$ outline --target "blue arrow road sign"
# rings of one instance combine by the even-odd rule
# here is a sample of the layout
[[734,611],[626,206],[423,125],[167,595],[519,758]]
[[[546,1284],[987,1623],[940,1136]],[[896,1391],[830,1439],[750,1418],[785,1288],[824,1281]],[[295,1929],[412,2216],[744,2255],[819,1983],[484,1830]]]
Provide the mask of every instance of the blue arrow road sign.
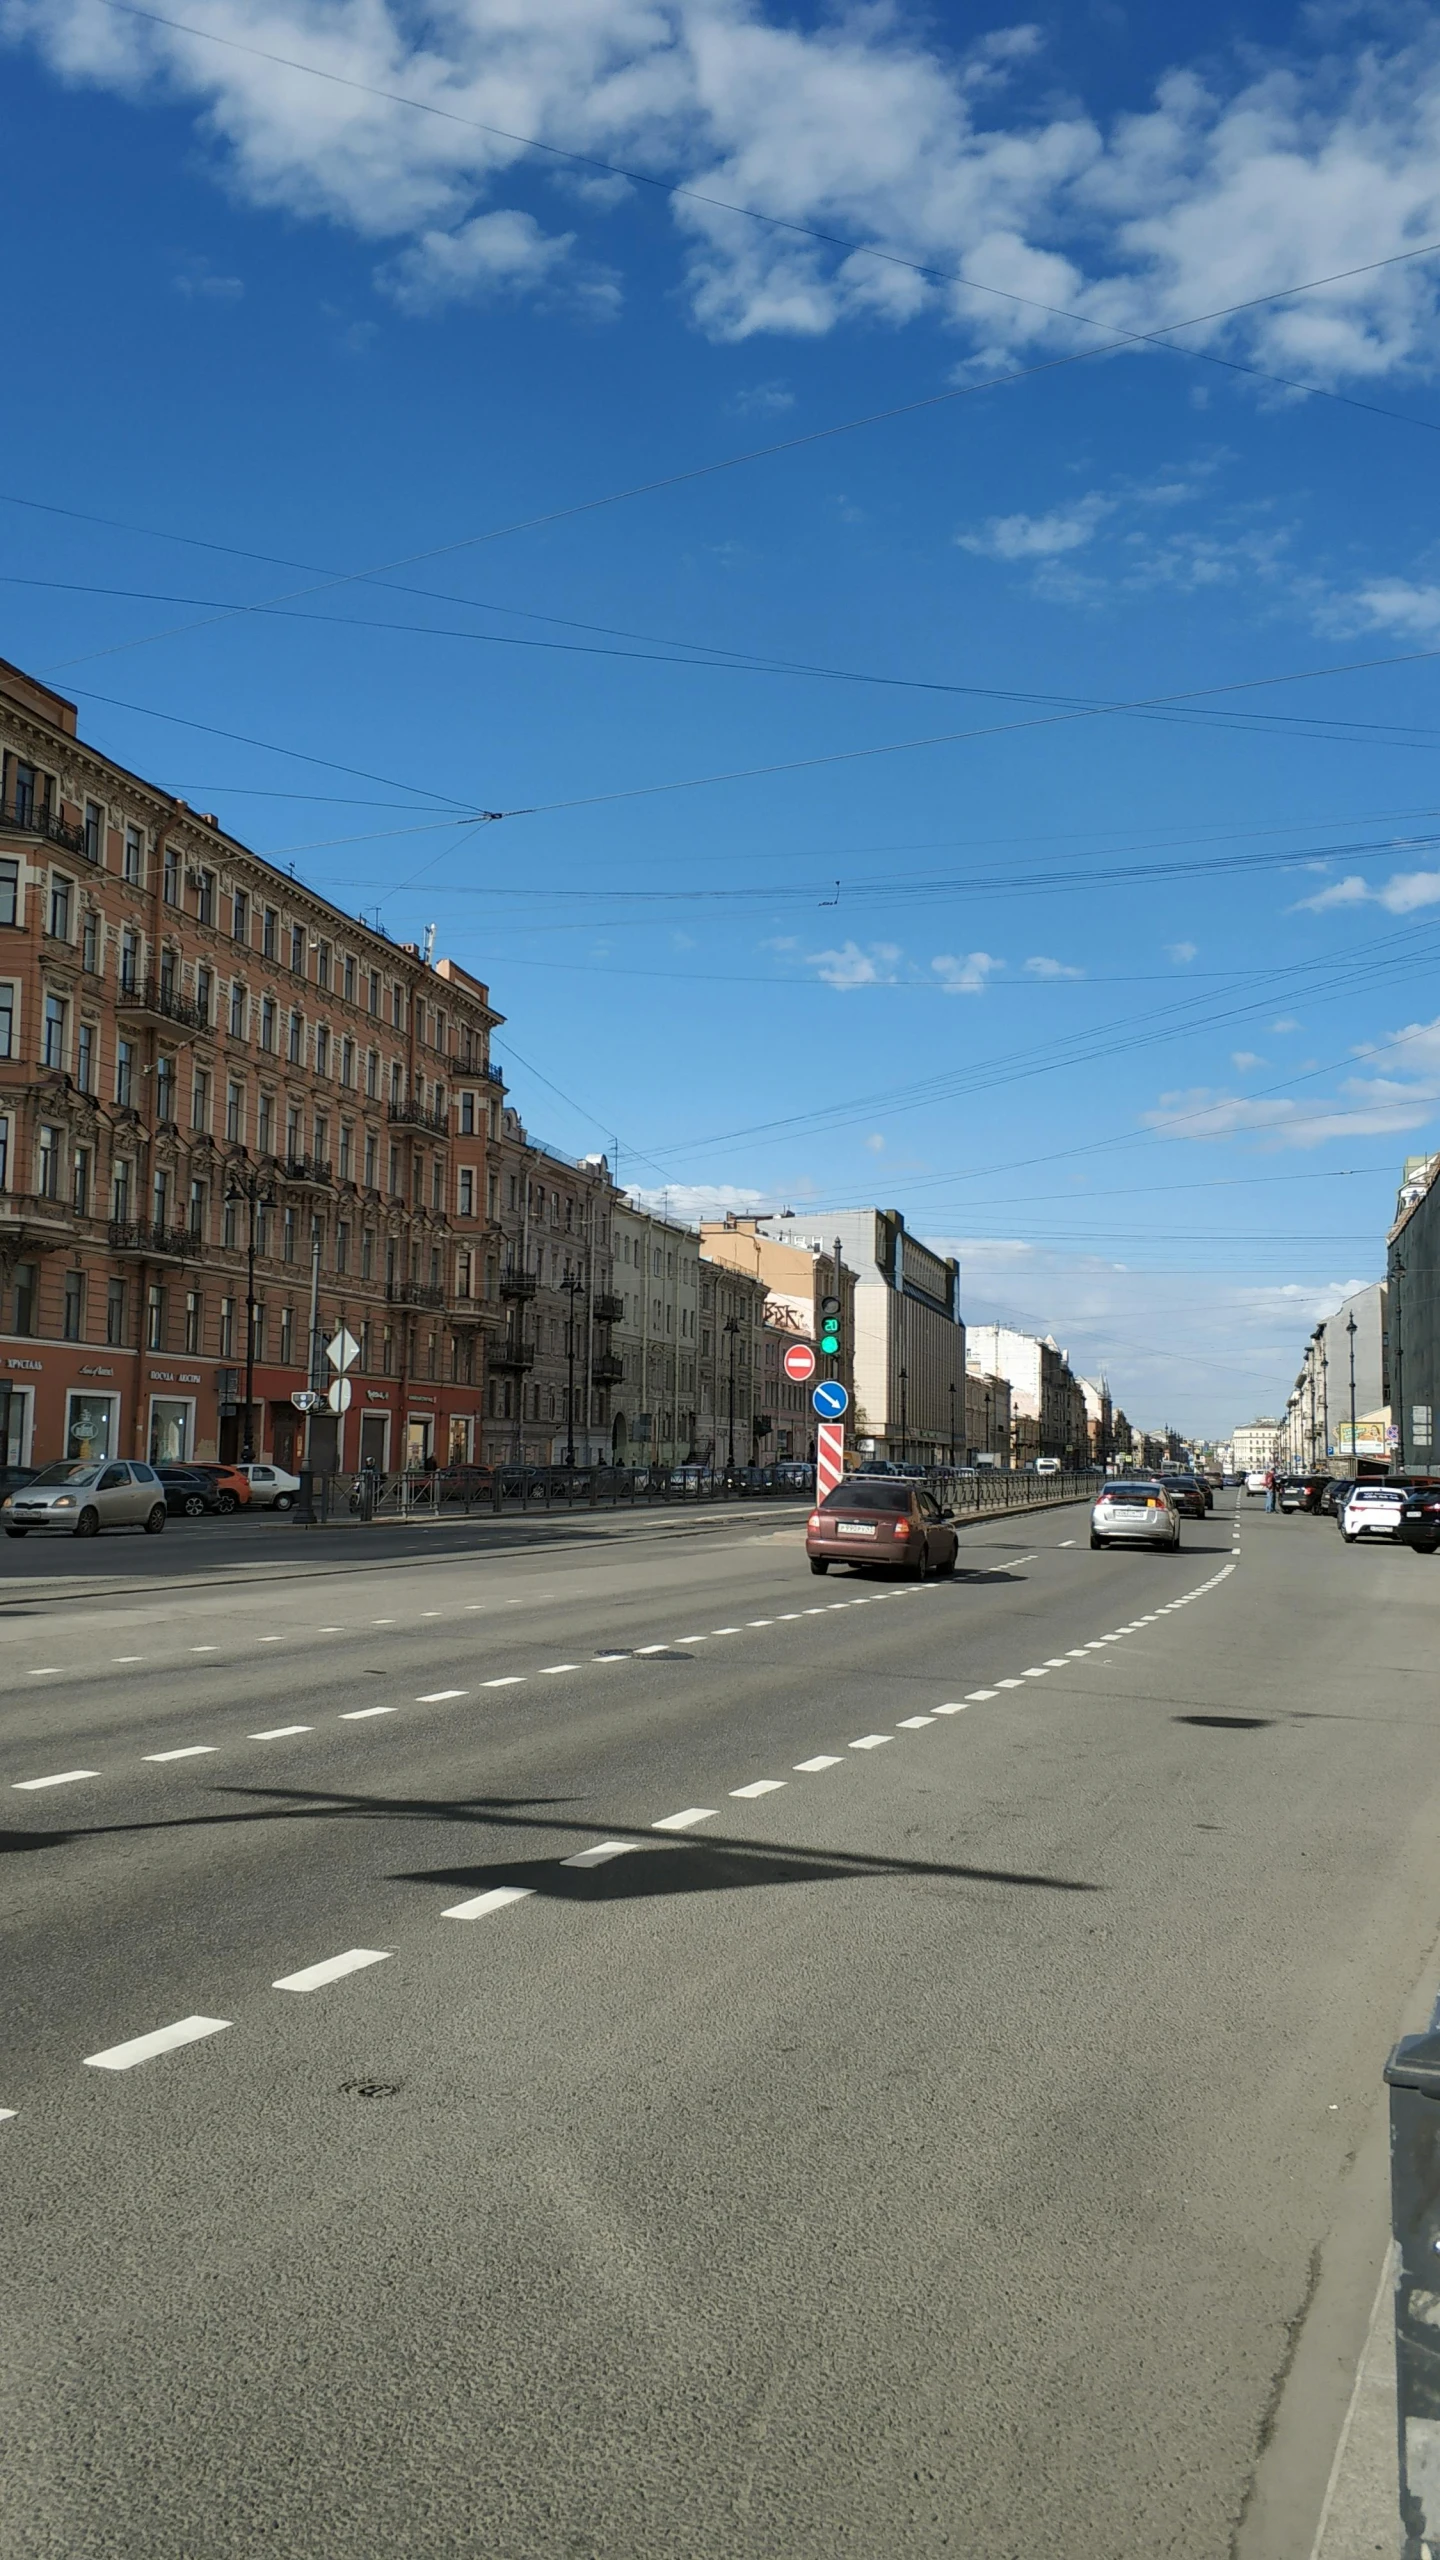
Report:
[[848,1409],[850,1401],[849,1390],[837,1380],[818,1383],[812,1390],[812,1406],[820,1418],[832,1420],[842,1417]]

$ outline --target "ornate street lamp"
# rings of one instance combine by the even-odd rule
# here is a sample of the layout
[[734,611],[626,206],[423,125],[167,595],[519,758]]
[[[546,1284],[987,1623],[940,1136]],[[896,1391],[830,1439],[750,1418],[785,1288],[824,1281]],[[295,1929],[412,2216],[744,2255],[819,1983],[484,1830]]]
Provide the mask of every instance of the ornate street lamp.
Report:
[[246,1362],[244,1412],[241,1455],[243,1463],[253,1462],[255,1455],[252,1428],[256,1334],[255,1266],[257,1246],[257,1211],[274,1208],[275,1194],[265,1176],[248,1164],[236,1162],[228,1166],[224,1199],[227,1205],[246,1204],[248,1211],[247,1243]]

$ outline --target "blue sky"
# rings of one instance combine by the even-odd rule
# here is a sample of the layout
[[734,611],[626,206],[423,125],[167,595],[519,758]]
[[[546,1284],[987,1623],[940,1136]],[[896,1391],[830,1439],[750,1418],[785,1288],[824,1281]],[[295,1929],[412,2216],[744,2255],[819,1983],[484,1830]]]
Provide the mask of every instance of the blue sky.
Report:
[[[8,327],[1,652],[78,696],[86,734],[402,939],[423,930],[488,979],[507,1018],[501,1058],[530,1127],[575,1153],[617,1142],[620,1174],[673,1206],[884,1203],[963,1259],[966,1313],[1048,1328],[1139,1417],[1212,1432],[1282,1399],[1314,1315],[1379,1268],[1402,1156],[1440,1142],[1440,792],[1437,258],[1408,254],[1440,236],[1440,39],[1418,10],[983,14],[780,10],[755,0],[461,0],[421,16],[388,0],[174,0],[174,26],[93,0],[1,0]],[[653,174],[687,195],[630,184],[594,164]]]

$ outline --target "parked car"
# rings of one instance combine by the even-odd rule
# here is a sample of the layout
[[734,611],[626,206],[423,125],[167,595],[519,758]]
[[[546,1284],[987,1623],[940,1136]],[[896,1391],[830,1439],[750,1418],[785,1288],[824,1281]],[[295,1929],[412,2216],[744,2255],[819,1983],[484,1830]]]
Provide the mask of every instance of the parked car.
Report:
[[231,1513],[250,1504],[251,1490],[248,1478],[240,1465],[223,1462],[191,1461],[194,1471],[210,1478],[217,1491],[217,1509],[223,1513]]
[[156,1472],[165,1492],[167,1510],[171,1516],[194,1518],[219,1512],[221,1508],[220,1494],[212,1477],[201,1469],[168,1462],[158,1467]]
[[4,1498],[0,1511],[7,1537],[24,1537],[33,1529],[56,1529],[81,1537],[95,1536],[102,1528],[137,1526],[154,1535],[164,1529],[168,1513],[164,1489],[155,1468],[139,1461],[59,1461],[40,1470],[28,1484]]
[[1354,1478],[1334,1478],[1327,1481],[1317,1507],[1321,1511],[1338,1519],[1339,1514],[1355,1489],[1359,1480]]
[[1092,1506],[1090,1537],[1091,1548],[1102,1548],[1114,1543],[1140,1544],[1177,1552],[1181,1544],[1180,1513],[1167,1482],[1126,1477],[1107,1484]]
[[1418,1553],[1432,1555],[1440,1548],[1440,1487],[1413,1487],[1407,1489],[1397,1531],[1398,1539]]
[[1176,1472],[1166,1474],[1159,1480],[1181,1516],[1204,1518],[1213,1505],[1213,1497],[1195,1476]]
[[1402,1487],[1377,1483],[1361,1483],[1356,1486],[1339,1514],[1339,1527],[1346,1542],[1354,1543],[1363,1537],[1395,1538],[1405,1509],[1406,1495]]
[[1285,1477],[1277,1480],[1276,1488],[1277,1506],[1282,1512],[1295,1513],[1304,1508],[1304,1489],[1302,1480],[1294,1477]]
[[32,1481],[38,1471],[34,1468],[15,1465],[2,1465],[0,1469],[0,1498],[17,1490]]
[[881,1478],[853,1474],[829,1494],[807,1521],[806,1548],[812,1574],[826,1574],[831,1563],[846,1563],[857,1569],[896,1569],[923,1580],[928,1573],[953,1574],[958,1554],[958,1538],[947,1513],[925,1487],[893,1475]]
[[292,1508],[300,1487],[300,1476],[277,1467],[271,1462],[241,1462],[238,1471],[248,1484],[251,1507],[284,1510]]

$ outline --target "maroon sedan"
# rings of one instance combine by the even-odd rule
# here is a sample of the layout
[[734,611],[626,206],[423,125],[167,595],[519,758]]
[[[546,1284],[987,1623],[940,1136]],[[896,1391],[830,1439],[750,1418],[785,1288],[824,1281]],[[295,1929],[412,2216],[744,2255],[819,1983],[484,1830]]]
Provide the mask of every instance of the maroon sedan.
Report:
[[808,1518],[806,1544],[812,1574],[825,1574],[833,1561],[861,1569],[898,1570],[922,1580],[929,1573],[948,1575],[954,1572],[959,1544],[954,1527],[930,1491],[912,1481],[893,1477],[853,1475],[833,1490]]

